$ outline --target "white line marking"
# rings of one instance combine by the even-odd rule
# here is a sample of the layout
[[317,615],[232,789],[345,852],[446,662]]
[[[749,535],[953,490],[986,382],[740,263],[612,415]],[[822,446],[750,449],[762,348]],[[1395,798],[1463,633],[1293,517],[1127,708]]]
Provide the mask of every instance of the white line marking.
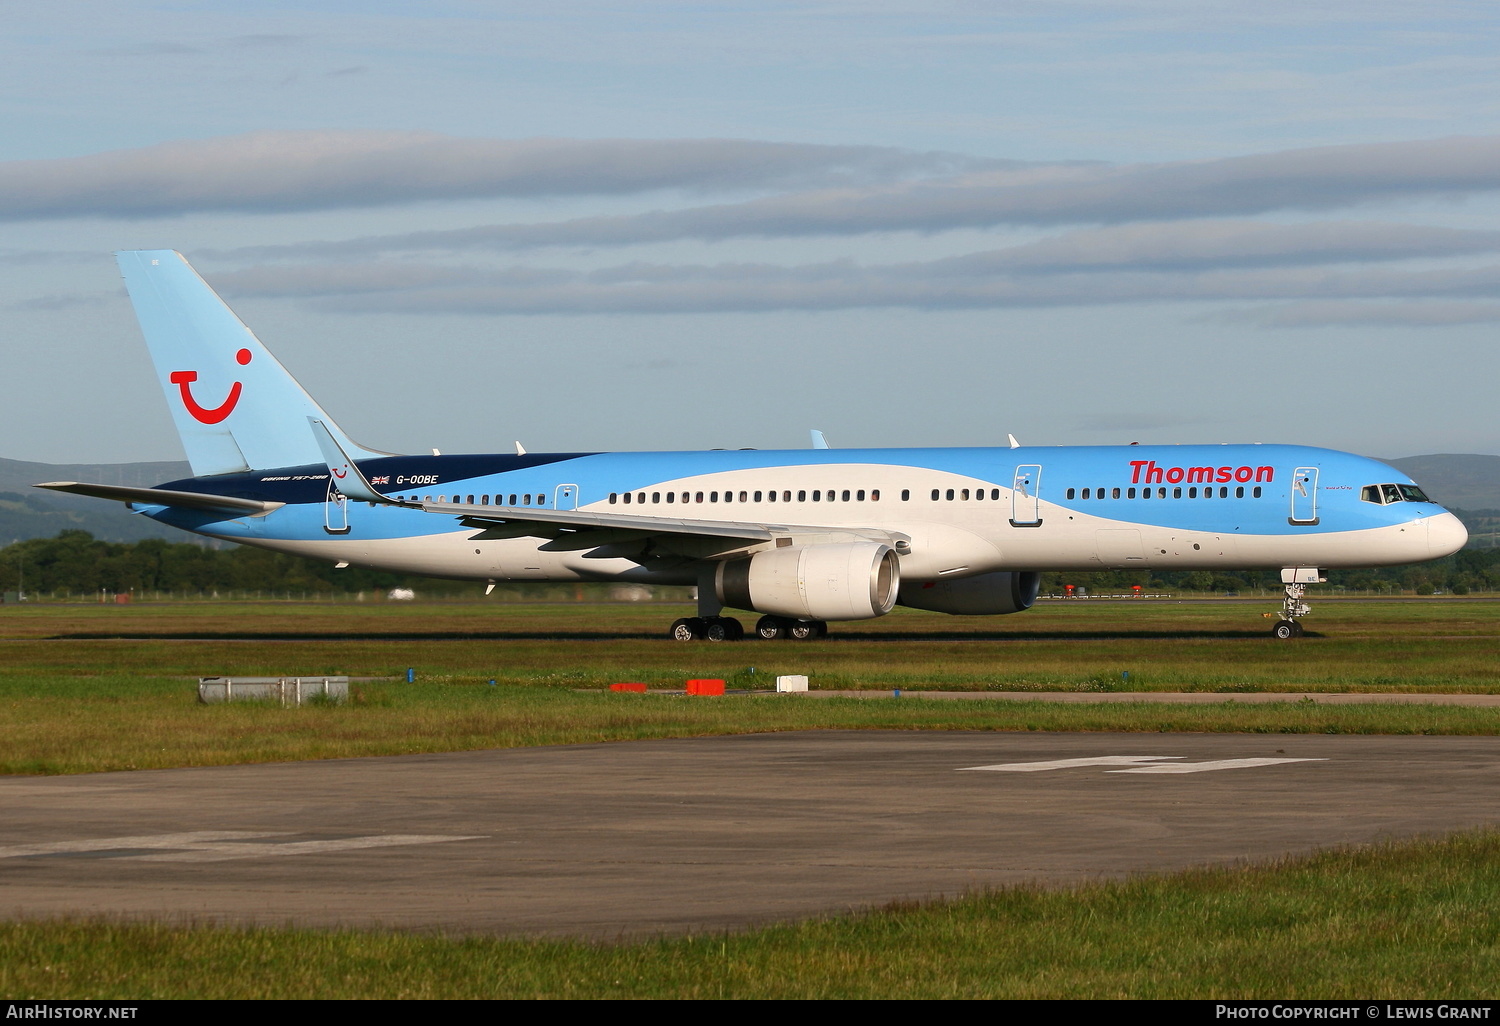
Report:
[[265,841],[260,839],[288,836],[287,832],[199,831],[153,835],[142,835],[6,846],[0,847],[0,859],[16,858],[63,854],[160,849],[160,853],[114,855],[119,860],[158,862],[208,862],[273,856],[313,854],[402,845],[438,843],[479,838],[484,835],[372,835],[339,839],[300,841]]
[[210,843],[194,845],[191,850],[169,852],[158,854],[123,856],[121,860],[156,862],[212,862],[275,856],[304,855],[403,845],[428,844],[471,839],[477,839],[479,835],[464,836],[448,835],[403,835],[395,834],[315,841],[264,843]]
[[1133,768],[1107,771],[1113,773],[1161,774],[1184,774],[1313,761],[1329,761],[1322,758],[1244,758],[1192,763],[1158,764]]
[[1039,762],[1013,763],[961,768],[960,771],[1034,772],[1083,767],[1100,766],[1128,766],[1164,760],[1182,758],[1173,756],[1109,756],[1103,757],[1081,758]]
[[104,851],[116,849],[170,848],[184,848],[198,843],[280,836],[284,834],[240,831],[200,831],[196,832],[130,836],[7,846],[0,847],[0,859],[52,854]]

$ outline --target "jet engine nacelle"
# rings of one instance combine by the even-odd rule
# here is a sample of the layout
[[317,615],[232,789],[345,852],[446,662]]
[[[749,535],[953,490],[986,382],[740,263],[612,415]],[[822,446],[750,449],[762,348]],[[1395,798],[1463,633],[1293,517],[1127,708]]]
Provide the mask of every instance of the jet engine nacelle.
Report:
[[898,602],[905,606],[957,615],[992,615],[1018,612],[1031,608],[1039,592],[1040,574],[1036,572],[993,572],[964,578],[925,583],[909,581],[901,585]]
[[716,596],[727,606],[806,620],[834,621],[866,619],[884,615],[893,609],[900,587],[899,557],[891,545],[870,541],[776,548],[718,564],[715,579]]

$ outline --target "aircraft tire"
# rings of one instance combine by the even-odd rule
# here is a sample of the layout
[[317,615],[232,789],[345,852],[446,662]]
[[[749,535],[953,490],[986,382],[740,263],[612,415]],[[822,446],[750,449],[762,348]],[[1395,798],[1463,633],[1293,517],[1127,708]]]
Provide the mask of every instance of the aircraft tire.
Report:
[[758,637],[764,640],[778,640],[788,638],[788,622],[781,617],[767,615],[760,618],[755,627],[755,632]]
[[800,641],[814,639],[819,635],[816,621],[799,621],[791,622],[787,630],[787,636],[794,640]]
[[1279,620],[1273,628],[1273,636],[1282,640],[1288,640],[1296,637],[1300,635],[1299,625],[1293,621],[1285,620]]
[[702,639],[705,635],[706,625],[703,619],[695,617],[680,618],[672,624],[669,635],[675,640],[684,642]]
[[707,640],[712,642],[733,641],[740,641],[744,635],[744,629],[738,620],[732,618],[716,617],[707,621],[703,636]]

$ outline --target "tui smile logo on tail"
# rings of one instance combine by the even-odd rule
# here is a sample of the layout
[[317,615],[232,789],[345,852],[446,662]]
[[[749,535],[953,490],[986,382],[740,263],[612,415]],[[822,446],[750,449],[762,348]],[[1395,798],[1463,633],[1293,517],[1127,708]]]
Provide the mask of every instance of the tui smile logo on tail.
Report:
[[[205,424],[217,424],[226,419],[234,410],[242,393],[242,383],[238,381],[233,382],[226,399],[217,407],[207,408],[199,404],[191,393],[191,384],[197,380],[199,374],[194,371],[174,371],[169,376],[169,381],[179,386],[182,402],[187,411],[198,421]],[[252,358],[252,353],[247,349],[240,349],[236,355],[236,362],[242,366],[248,365]]]

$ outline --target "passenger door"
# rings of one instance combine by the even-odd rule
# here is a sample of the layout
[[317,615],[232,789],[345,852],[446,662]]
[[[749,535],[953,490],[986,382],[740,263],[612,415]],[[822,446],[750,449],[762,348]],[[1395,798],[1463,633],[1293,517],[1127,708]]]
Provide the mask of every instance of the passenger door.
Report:
[[1009,524],[1016,527],[1035,527],[1041,525],[1039,499],[1040,485],[1042,469],[1040,465],[1021,465],[1016,467],[1012,490],[1012,512]]
[[1318,467],[1299,467],[1294,471],[1291,490],[1291,508],[1289,523],[1300,525],[1316,525],[1319,521],[1317,510],[1317,493]]

